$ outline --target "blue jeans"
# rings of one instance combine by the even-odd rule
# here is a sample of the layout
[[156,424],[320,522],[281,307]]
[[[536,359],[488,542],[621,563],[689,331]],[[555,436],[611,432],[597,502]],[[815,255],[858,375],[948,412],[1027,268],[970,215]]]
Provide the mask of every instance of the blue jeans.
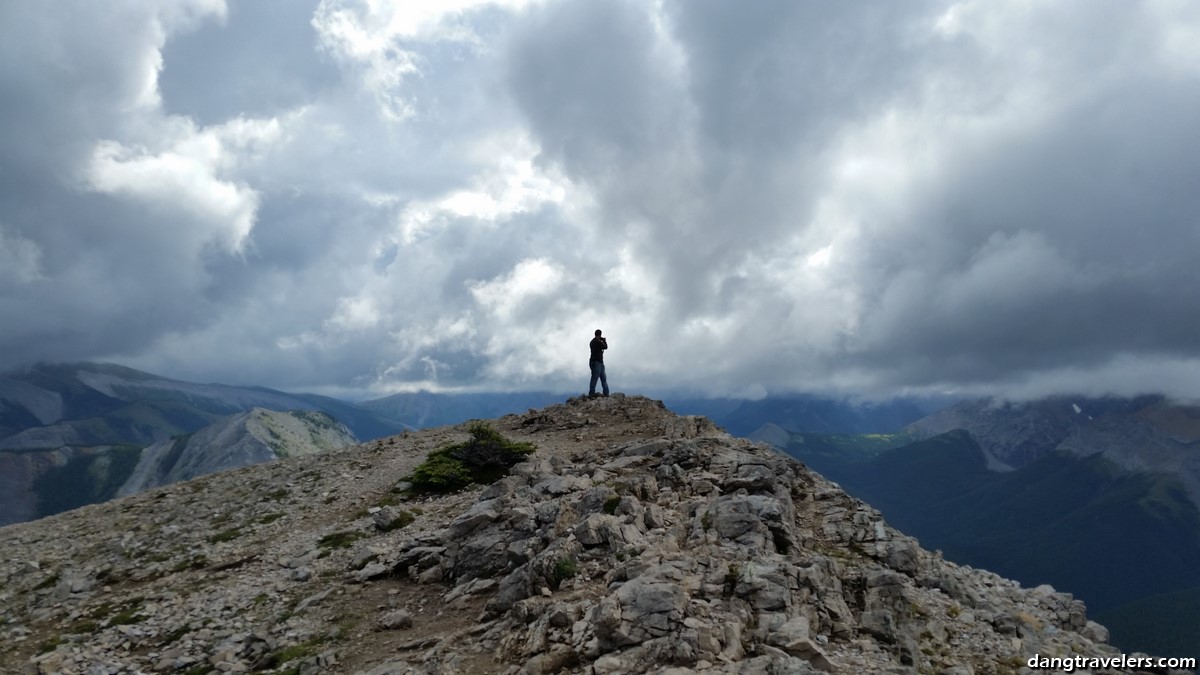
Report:
[[604,362],[602,361],[589,361],[591,376],[589,388],[589,395],[594,395],[596,387],[597,379],[601,382],[604,396],[609,396],[609,388],[607,383]]

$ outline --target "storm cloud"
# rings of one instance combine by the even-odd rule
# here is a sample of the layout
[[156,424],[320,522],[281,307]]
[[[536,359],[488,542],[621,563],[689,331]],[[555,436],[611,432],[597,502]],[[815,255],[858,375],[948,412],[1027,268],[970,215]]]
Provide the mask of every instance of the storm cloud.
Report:
[[1200,237],[1200,10],[1189,3],[928,1],[904,3],[620,1],[391,3],[362,0],[199,0],[36,3],[19,0],[0,7],[0,369],[39,361],[110,360],[181,378],[372,396],[409,388],[577,391],[586,378],[585,345],[595,327],[610,335],[609,374],[617,390],[746,395],[797,390],[879,396],[918,391],[1009,394],[1158,392],[1200,398],[1200,273],[1194,261]]

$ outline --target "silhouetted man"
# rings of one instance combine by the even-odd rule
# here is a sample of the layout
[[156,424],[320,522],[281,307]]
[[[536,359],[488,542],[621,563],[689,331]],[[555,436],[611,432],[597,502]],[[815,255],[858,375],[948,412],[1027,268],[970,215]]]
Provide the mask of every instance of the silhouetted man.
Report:
[[595,396],[597,379],[602,383],[603,396],[609,396],[609,388],[607,382],[603,358],[607,345],[606,339],[602,336],[602,330],[596,329],[594,338],[590,341],[590,355],[589,364],[591,375],[588,396]]

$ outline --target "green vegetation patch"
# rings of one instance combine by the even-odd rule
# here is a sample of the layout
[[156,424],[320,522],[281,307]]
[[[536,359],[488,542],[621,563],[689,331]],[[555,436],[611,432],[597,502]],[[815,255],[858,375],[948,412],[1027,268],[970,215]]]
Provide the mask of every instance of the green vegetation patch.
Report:
[[364,535],[355,531],[342,531],[329,534],[321,538],[318,542],[319,547],[331,549],[340,548],[347,548]]
[[166,647],[176,642],[181,639],[191,631],[191,623],[186,623],[164,635],[159,645],[161,647]]
[[40,590],[53,587],[57,584],[60,579],[60,573],[55,572],[35,586],[33,590]]
[[264,495],[264,500],[271,499],[269,500],[279,501],[288,496],[289,492],[286,488],[280,488]]
[[577,562],[572,558],[563,558],[556,561],[554,566],[551,579],[553,586],[556,588],[564,581],[577,575],[579,570]]
[[67,632],[74,634],[82,634],[89,635],[93,633],[99,628],[99,624],[95,621],[90,619],[80,619],[69,625]]
[[210,537],[208,542],[215,543],[228,542],[241,536],[242,532],[240,529],[235,527],[220,532]]
[[267,656],[260,665],[261,669],[268,670],[280,667],[292,661],[316,655],[323,640],[315,639],[303,643],[284,647]]
[[147,617],[138,613],[136,609],[132,609],[121,612],[110,619],[109,625],[117,626],[120,625],[129,625],[139,623],[147,619]]
[[412,485],[411,491],[418,493],[443,493],[453,491],[474,483],[486,483],[491,482],[506,474],[509,468],[527,458],[537,448],[531,443],[510,441],[484,422],[474,422],[468,428],[471,438],[465,442],[448,446],[435,451],[406,478]]
[[414,522],[415,516],[410,511],[400,510],[397,514],[396,518],[391,521],[387,526],[380,528],[384,532],[388,532],[402,528]]
[[339,424],[337,420],[324,412],[305,410],[293,410],[288,412],[289,415],[302,421],[313,427],[326,430],[331,430],[336,429]]
[[67,639],[61,636],[56,636],[41,643],[38,648],[38,653],[39,655],[48,653],[55,650],[58,646],[66,643]]
[[178,573],[187,570],[201,570],[208,566],[209,562],[205,556],[201,554],[180,561],[170,569],[170,573]]

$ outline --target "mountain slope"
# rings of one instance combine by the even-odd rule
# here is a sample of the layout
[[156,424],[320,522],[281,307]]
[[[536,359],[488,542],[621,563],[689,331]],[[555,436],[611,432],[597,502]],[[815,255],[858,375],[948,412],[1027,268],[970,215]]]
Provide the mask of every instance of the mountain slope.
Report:
[[[909,425],[904,431],[917,437],[926,438],[958,429],[966,430],[979,445],[994,468],[1005,470],[1018,468],[1054,450],[1078,432],[1105,421],[1129,423],[1142,414],[1147,421],[1155,418],[1150,411],[1158,409],[1164,417],[1168,410],[1185,411],[1186,407],[1172,404],[1160,396],[1143,396],[1130,399],[1110,397],[1097,399],[1078,396],[1056,396],[1034,401],[1016,402],[988,399],[965,401],[936,412]],[[1192,439],[1200,439],[1199,432]]]
[[293,411],[282,413],[256,408],[248,412],[230,416],[195,433],[151,445],[142,452],[139,461],[117,492],[117,496],[124,496],[150,488],[195,478],[217,472],[284,458],[322,452],[354,444],[356,440],[346,427],[325,413],[310,411]]
[[949,563],[888,526],[875,511],[793,460],[721,432],[704,419],[673,416],[653,400],[620,397],[578,400],[491,422],[503,435],[538,446],[534,455],[497,482],[452,494],[409,498],[397,490],[427,453],[464,439],[464,427],[430,429],[353,448],[238,469],[54,517],[50,522],[0,528],[0,546],[10,554],[0,564],[0,667],[48,672],[103,667],[110,671],[228,671],[354,673],[690,673],[943,672],[1018,673],[1032,652],[1049,657],[1108,658],[1117,654],[1079,602],[1045,588],[1027,589],[989,573]]
[[[299,410],[328,412],[355,432],[357,438],[375,438],[407,429],[406,425],[350,403],[313,395],[296,395],[260,388],[181,382],[111,364],[43,364],[0,376],[0,524],[19,522],[113,497],[140,459],[140,449],[168,443],[255,407],[279,411]],[[231,465],[205,459],[201,463],[215,467]],[[201,444],[215,452],[215,444]]]
[[[821,445],[809,437],[788,447],[789,453],[842,484],[849,492],[880,509],[892,523],[957,561],[987,568],[1029,584],[1047,583],[1076,594],[1097,610],[1112,609],[1151,595],[1192,587],[1200,582],[1200,513],[1179,476],[1160,472],[1130,472],[1098,453],[1082,457],[1062,451],[1054,451],[1009,472],[991,471],[983,452],[970,433],[959,430],[872,455],[860,452],[820,452]],[[1124,620],[1112,638],[1127,649],[1149,649]],[[1178,651],[1198,645],[1174,645]]]
[[1146,597],[1100,614],[1106,626],[1110,627],[1114,636],[1119,636],[1130,644],[1137,644],[1150,653],[1168,653],[1191,654],[1200,653],[1200,587]]
[[102,446],[89,448],[66,448],[45,452],[0,453],[0,458],[8,457],[8,465],[0,465],[0,475],[5,476],[14,489],[0,500],[4,508],[0,524],[9,524],[3,518],[30,520],[155,487],[212,473],[291,456],[316,453],[353,444],[356,440],[346,427],[324,413],[309,411],[276,412],[253,408],[248,412],[222,418],[194,433],[157,443],[143,449],[133,445]]

